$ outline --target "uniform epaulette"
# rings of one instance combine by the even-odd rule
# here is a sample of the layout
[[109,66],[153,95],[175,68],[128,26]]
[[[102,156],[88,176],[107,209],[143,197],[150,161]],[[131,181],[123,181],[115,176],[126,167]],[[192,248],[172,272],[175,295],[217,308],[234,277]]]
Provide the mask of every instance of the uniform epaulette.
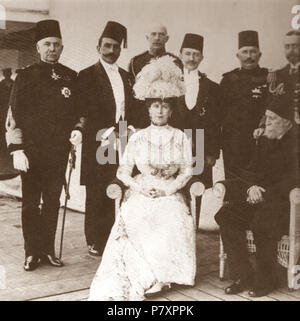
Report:
[[228,76],[231,80],[235,80],[239,79],[238,74],[237,72],[241,69],[240,68],[236,68],[232,70],[223,74],[222,76],[225,78],[225,77],[227,78]]
[[226,76],[234,73],[240,70],[240,68],[236,68],[228,72],[222,74],[224,75],[221,76]]
[[132,60],[133,61],[143,56],[149,52],[147,51],[146,51],[142,53],[133,57]]
[[28,65],[24,67],[22,67],[18,69],[17,68],[17,73],[20,73],[32,70],[32,68],[33,70],[36,64],[30,64],[32,65]]
[[277,76],[277,70],[273,69],[269,69],[268,72],[267,79],[267,83],[272,84],[276,82]]
[[64,71],[65,71],[69,74],[75,77],[76,77],[77,73],[77,72],[70,68],[64,65],[60,64],[60,65]]

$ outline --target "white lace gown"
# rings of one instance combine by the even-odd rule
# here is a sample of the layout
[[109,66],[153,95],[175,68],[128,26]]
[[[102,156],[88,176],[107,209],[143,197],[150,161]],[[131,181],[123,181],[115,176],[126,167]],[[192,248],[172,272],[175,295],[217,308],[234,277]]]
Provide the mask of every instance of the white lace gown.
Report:
[[[125,197],[105,248],[101,263],[91,284],[89,300],[143,300],[146,293],[158,291],[164,285],[172,283],[194,285],[196,269],[195,238],[194,222],[187,206],[182,196],[178,191],[186,185],[192,174],[192,156],[190,142],[182,131],[168,126],[159,127],[151,125],[147,128],[136,133],[131,136],[125,150],[117,176],[128,188]],[[165,191],[166,196],[155,198],[144,196],[141,192],[141,186],[158,188]],[[135,164],[141,173],[132,178],[132,171]]]

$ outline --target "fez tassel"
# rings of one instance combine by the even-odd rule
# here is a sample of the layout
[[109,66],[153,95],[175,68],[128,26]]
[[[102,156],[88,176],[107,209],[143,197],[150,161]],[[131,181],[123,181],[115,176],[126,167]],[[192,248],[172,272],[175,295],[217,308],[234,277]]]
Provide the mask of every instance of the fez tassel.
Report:
[[63,258],[62,257],[63,239],[65,222],[67,206],[68,201],[70,198],[69,190],[70,186],[71,176],[73,169],[75,169],[76,157],[76,149],[74,145],[72,145],[70,153],[69,164],[69,170],[67,183],[66,181],[64,185],[65,193],[65,198],[63,216],[62,222],[61,237],[59,255],[59,259]]

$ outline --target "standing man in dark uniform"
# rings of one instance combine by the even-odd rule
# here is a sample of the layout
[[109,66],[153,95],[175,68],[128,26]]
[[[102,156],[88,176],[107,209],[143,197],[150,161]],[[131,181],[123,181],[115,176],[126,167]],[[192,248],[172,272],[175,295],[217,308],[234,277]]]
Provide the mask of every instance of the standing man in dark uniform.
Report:
[[153,23],[150,27],[146,35],[146,38],[149,44],[149,49],[141,54],[136,56],[132,58],[130,62],[129,67],[130,78],[133,84],[135,83],[135,78],[145,65],[149,63],[153,59],[155,59],[165,55],[170,55],[176,58],[176,56],[166,51],[165,46],[169,38],[166,27],[160,23]]
[[[259,138],[249,167],[237,180],[226,180],[215,185],[214,189],[221,197],[225,196],[225,203],[215,217],[216,221],[220,226],[220,230],[232,278],[235,282],[225,289],[226,294],[236,294],[250,288],[249,295],[253,297],[264,296],[276,288],[275,266],[277,255],[277,241],[287,233],[289,224],[289,211],[290,207],[289,198],[289,192],[299,184],[299,171],[297,155],[297,150],[299,143],[293,123],[293,114],[288,106],[291,103],[287,95],[269,96],[266,113],[266,125],[265,134]],[[245,231],[249,229],[253,231],[256,248],[256,263],[257,268],[253,271],[250,264],[246,243]]]
[[268,70],[265,68],[260,68],[258,64],[261,54],[259,48],[258,33],[255,31],[243,31],[239,33],[239,49],[237,55],[242,67],[224,74],[221,82],[222,104],[222,133],[221,137],[225,171],[226,178],[237,177],[240,175],[240,171],[247,167],[255,146],[255,141],[253,138],[253,131],[258,125],[265,111],[265,102],[267,90],[267,83],[266,85]]
[[[122,41],[126,47],[127,31],[123,25],[113,21],[109,21],[100,37],[97,48],[100,58],[97,63],[81,71],[78,76],[78,89],[80,93],[79,102],[81,113],[81,124],[77,125],[83,131],[83,138],[81,172],[81,184],[86,186],[85,235],[90,255],[102,255],[109,234],[114,221],[114,202],[106,196],[106,187],[115,177],[118,164],[118,156],[114,146],[118,135],[120,121],[129,119],[129,108],[132,96],[128,73],[119,67],[116,63],[120,55]],[[115,157],[103,159],[112,152]]]
[[[63,265],[61,261],[55,257],[55,237],[60,203],[59,201],[65,177],[65,173],[70,147],[69,137],[77,119],[77,115],[74,102],[76,73],[72,70],[58,62],[63,49],[61,33],[58,21],[54,20],[44,20],[37,23],[36,28],[36,45],[40,58],[39,62],[28,67],[19,72],[14,85],[10,101],[10,108],[7,121],[8,128],[7,137],[9,151],[13,154],[14,168],[21,171],[22,185],[22,226],[25,243],[25,259],[24,270],[30,271],[36,268],[40,259],[46,263],[58,267]],[[41,197],[43,202],[40,211],[40,203]]]
[[212,187],[212,169],[220,152],[220,126],[218,112],[220,101],[220,94],[219,85],[210,80],[207,76],[199,71],[198,68],[203,58],[203,37],[199,35],[189,33],[185,35],[180,52],[180,57],[183,64],[184,78],[186,93],[179,104],[177,110],[175,110],[172,125],[181,129],[192,129],[193,133],[192,137],[193,155],[195,157],[201,155],[196,155],[196,145],[201,143],[196,138],[196,129],[204,129],[204,170],[200,177],[201,181],[205,184],[206,188]]
[[[275,95],[281,95],[286,93],[294,103],[289,106],[293,109],[294,115],[294,120],[295,124],[300,125],[300,31],[292,30],[285,35],[284,44],[285,55],[288,62],[286,66],[280,69],[269,72],[268,79],[269,89],[269,93]],[[264,128],[264,118],[261,123],[261,128],[255,131],[254,136],[256,138],[263,133]]]
[[[165,26],[160,23],[155,22],[150,25],[147,33],[146,38],[149,44],[149,49],[141,54],[134,57],[131,60],[128,68],[130,77],[131,85],[133,86],[135,82],[135,79],[138,74],[146,64],[150,63],[151,60],[156,59],[160,57],[165,55],[169,55],[175,58],[178,65],[182,67],[180,60],[174,55],[166,51],[165,46],[169,38],[167,30]],[[133,109],[134,107],[134,116],[133,123],[135,127],[140,128],[144,128],[151,124],[148,115],[148,111],[143,104],[139,101],[135,99]]]
[[14,82],[11,78],[12,72],[11,73],[11,68],[7,68],[2,70],[4,78],[0,83],[0,152],[5,146],[5,151],[6,149],[5,136],[5,124],[8,108],[9,99],[12,87]]
[[[270,93],[277,95],[286,92],[292,99],[295,94],[299,94],[300,84],[300,72],[299,74],[300,66],[300,31],[292,30],[285,35],[284,45],[285,55],[288,62],[286,66],[281,69],[269,73],[269,89]],[[299,108],[295,112],[299,113]]]

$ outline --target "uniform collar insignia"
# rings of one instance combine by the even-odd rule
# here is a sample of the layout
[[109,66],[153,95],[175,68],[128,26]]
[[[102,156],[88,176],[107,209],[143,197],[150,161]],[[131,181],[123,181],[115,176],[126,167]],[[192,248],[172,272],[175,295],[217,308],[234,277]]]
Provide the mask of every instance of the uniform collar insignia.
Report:
[[55,80],[61,79],[61,76],[55,73],[54,68],[52,68],[52,71],[51,78]]

